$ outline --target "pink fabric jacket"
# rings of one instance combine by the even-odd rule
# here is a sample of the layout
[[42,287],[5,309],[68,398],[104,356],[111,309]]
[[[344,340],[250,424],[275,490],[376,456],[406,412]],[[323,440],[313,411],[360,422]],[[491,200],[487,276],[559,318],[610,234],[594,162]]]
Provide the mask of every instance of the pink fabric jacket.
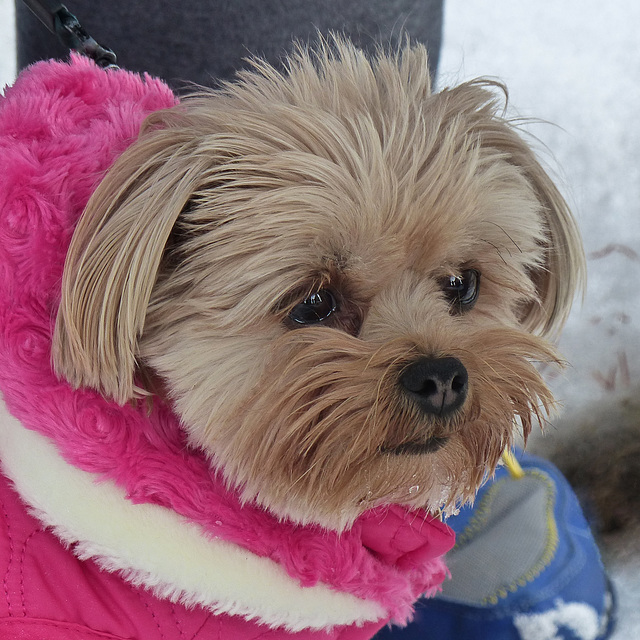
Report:
[[368,638],[387,622],[406,623],[419,594],[436,592],[447,573],[441,557],[453,544],[453,533],[446,525],[420,512],[394,506],[369,511],[343,534],[281,521],[262,508],[241,504],[199,452],[189,447],[172,408],[156,403],[150,415],[145,405],[120,407],[90,390],[75,390],[56,378],[50,367],[51,336],[65,254],[76,222],[95,186],[118,155],[133,141],[146,114],[175,104],[176,98],[162,81],[118,70],[103,71],[86,59],[73,58],[70,64],[44,61],[24,71],[0,102],[0,389],[5,402],[0,404],[0,578],[5,597],[0,597],[0,638],[65,640],[111,638],[148,640],[294,638],[302,640],[356,640]]

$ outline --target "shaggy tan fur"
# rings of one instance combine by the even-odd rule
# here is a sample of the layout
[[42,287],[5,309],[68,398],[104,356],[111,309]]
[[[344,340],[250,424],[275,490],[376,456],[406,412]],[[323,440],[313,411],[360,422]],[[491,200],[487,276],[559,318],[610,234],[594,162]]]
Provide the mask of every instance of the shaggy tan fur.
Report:
[[[579,234],[564,201],[513,124],[501,116],[500,85],[480,80],[432,94],[425,49],[416,45],[370,60],[349,44],[337,40],[315,52],[299,51],[283,75],[262,62],[232,85],[185,99],[179,107],[150,115],[137,142],[121,156],[96,190],[75,232],[65,269],[62,299],[56,327],[54,361],[58,372],[76,385],[92,386],[123,404],[138,394],[141,379],[169,397],[195,445],[202,447],[247,500],[257,500],[280,515],[341,529],[367,508],[390,501],[435,508],[469,498],[509,444],[518,421],[527,434],[534,419],[551,407],[553,399],[531,361],[558,359],[547,340],[561,327],[584,269]],[[455,416],[443,418],[423,413],[399,391],[398,374],[418,356],[457,356],[469,372],[469,396]],[[442,280],[472,267],[482,275],[476,307],[464,314],[454,314],[442,291]],[[320,288],[332,290],[339,307],[324,323],[295,327],[287,317],[295,305]],[[435,435],[449,437],[441,450],[418,455],[389,452],[405,443],[424,442]]]

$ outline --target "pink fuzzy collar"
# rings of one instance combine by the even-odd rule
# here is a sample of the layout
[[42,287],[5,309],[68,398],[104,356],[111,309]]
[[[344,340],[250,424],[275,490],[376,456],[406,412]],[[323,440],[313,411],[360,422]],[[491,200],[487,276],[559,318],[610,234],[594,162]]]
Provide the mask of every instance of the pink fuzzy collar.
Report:
[[169,408],[157,404],[149,416],[145,405],[120,407],[89,390],[75,391],[54,376],[50,366],[50,342],[65,254],[76,220],[105,170],[134,138],[146,113],[174,105],[176,98],[162,81],[122,71],[104,71],[85,59],[73,58],[71,63],[42,62],[24,71],[0,103],[0,389],[11,412],[27,427],[49,437],[70,464],[124,487],[131,502],[159,504],[198,524],[211,535],[239,545],[254,554],[274,560],[304,586],[323,583],[337,590],[379,602],[394,620],[406,620],[417,595],[438,589],[447,572],[440,558],[454,543],[450,528],[426,515],[395,506],[368,512],[342,535],[315,527],[282,522],[263,509],[241,504],[211,469],[202,453],[187,447],[179,422]]

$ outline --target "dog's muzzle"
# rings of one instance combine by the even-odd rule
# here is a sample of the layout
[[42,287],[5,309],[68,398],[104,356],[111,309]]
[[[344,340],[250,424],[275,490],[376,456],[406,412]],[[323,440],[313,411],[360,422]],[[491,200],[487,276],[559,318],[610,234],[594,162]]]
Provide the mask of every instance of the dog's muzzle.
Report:
[[468,373],[461,361],[453,357],[446,357],[438,358],[420,357],[403,369],[399,376],[399,385],[403,393],[426,414],[442,417],[450,416],[464,404],[468,390]]

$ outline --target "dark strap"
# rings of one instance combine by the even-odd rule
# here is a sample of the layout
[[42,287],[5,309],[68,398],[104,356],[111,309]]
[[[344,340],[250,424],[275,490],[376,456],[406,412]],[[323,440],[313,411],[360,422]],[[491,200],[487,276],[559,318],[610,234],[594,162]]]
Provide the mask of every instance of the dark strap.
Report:
[[62,4],[54,0],[23,0],[28,7],[47,28],[51,32],[58,36],[64,46],[94,60],[98,66],[105,68],[116,68],[116,56],[114,52],[96,42],[84,29],[76,17]]

